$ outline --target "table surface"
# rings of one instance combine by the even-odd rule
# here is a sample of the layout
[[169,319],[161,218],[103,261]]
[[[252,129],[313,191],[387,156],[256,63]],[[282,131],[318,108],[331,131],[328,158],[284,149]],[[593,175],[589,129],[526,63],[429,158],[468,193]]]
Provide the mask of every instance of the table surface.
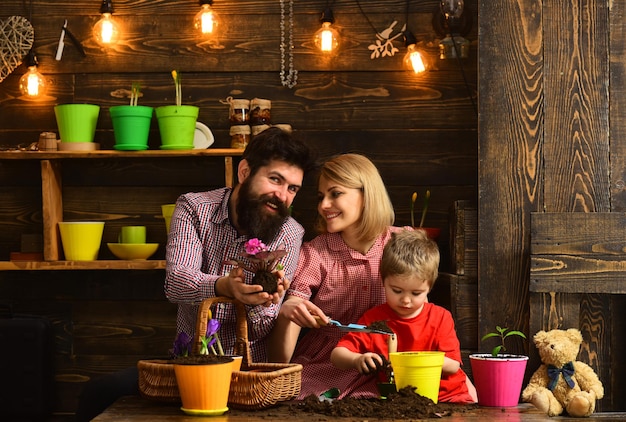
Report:
[[[312,422],[335,420],[347,422],[362,422],[368,419],[363,417],[347,418],[340,418],[317,414],[308,414],[304,412],[293,413],[287,402],[267,409],[247,411],[232,409],[222,416],[191,416],[184,414],[178,405],[158,403],[136,396],[127,396],[119,399],[103,413],[94,419],[93,422],[110,422],[137,421],[154,422],[165,421],[188,422],[236,422],[240,421],[253,422],[265,422],[277,420],[286,420]],[[560,420],[580,421],[580,418],[559,417],[549,418],[531,405],[527,404],[522,404],[516,407],[504,408],[496,408],[480,407],[472,411],[457,415],[445,416],[442,420],[450,422],[472,421],[509,422]],[[600,413],[584,420],[591,421],[626,420],[626,413]],[[396,418],[394,422],[403,422]],[[381,422],[387,420],[376,419]]]

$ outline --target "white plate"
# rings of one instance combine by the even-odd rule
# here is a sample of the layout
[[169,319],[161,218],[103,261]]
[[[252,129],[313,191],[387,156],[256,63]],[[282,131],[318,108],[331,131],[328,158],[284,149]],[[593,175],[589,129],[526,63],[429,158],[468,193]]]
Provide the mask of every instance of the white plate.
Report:
[[196,122],[196,128],[194,136],[194,149],[205,149],[211,146],[214,142],[214,137],[211,131],[207,126],[200,122]]

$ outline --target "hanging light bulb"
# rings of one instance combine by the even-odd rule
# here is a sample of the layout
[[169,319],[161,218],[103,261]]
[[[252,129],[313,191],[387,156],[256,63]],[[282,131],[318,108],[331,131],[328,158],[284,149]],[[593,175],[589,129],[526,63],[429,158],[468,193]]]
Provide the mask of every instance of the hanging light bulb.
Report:
[[463,12],[464,8],[464,0],[440,0],[440,6],[441,10],[447,19],[456,19],[460,18]]
[[405,38],[405,45],[407,48],[407,52],[404,58],[404,62],[405,66],[412,70],[415,74],[424,73],[428,68],[428,63],[427,58],[424,52],[417,47],[417,42],[415,37],[409,30],[405,30],[403,34]]
[[464,10],[464,0],[441,0],[440,5],[441,13],[444,15],[448,32],[439,44],[440,54],[440,59],[449,59],[459,57],[468,58],[470,42],[459,34],[460,21]]
[[323,54],[332,54],[337,51],[339,44],[339,33],[331,26],[334,22],[334,18],[332,10],[328,7],[327,7],[322,14],[320,21],[322,23],[322,27],[314,34],[314,44]]
[[31,49],[26,58],[26,66],[28,67],[28,71],[19,79],[19,88],[26,99],[38,99],[44,96],[47,88],[45,77],[37,70],[38,62],[35,54]]
[[94,25],[93,34],[95,39],[98,44],[105,47],[116,44],[119,40],[120,32],[119,27],[115,20],[112,18],[113,10],[112,0],[102,0],[100,11],[102,18]]
[[221,22],[217,13],[212,8],[213,0],[200,0],[201,10],[194,16],[194,27],[202,38],[217,41],[218,31],[221,25]]

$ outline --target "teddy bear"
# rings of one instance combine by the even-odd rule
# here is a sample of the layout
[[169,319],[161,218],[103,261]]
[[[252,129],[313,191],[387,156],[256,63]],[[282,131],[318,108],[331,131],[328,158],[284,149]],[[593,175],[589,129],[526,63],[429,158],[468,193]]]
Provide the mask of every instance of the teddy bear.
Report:
[[595,411],[595,401],[604,397],[604,387],[594,371],[588,364],[576,360],[582,341],[582,335],[579,330],[571,328],[566,330],[556,329],[548,331],[540,331],[532,338],[538,350],[542,363],[532,376],[528,384],[522,393],[522,401],[531,403],[549,416],[556,416],[562,414],[564,410],[572,417],[588,417]]

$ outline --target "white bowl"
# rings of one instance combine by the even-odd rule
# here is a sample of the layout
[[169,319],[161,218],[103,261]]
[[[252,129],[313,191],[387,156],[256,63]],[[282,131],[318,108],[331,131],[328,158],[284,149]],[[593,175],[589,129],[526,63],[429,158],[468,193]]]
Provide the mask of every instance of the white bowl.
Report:
[[157,243],[143,243],[139,244],[123,243],[107,243],[109,249],[117,258],[125,260],[145,260],[154,254],[158,248],[159,244]]

